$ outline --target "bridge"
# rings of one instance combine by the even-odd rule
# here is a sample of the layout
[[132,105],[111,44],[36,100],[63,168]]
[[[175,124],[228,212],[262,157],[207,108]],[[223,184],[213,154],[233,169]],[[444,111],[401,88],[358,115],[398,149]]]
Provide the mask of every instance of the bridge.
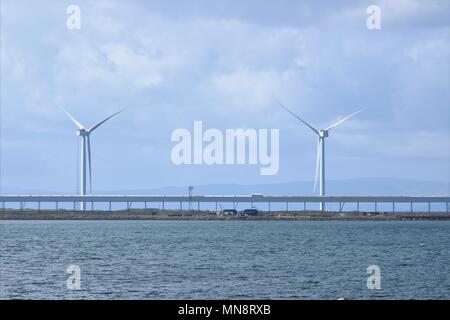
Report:
[[[295,211],[311,211],[309,207],[313,204],[323,203],[325,207],[333,205],[338,208],[334,210],[325,209],[329,211],[371,211],[375,212],[382,211],[394,212],[398,211],[421,212],[450,212],[450,196],[293,196],[252,194],[251,195],[191,195],[97,195],[0,195],[1,210],[16,208],[21,210],[28,209],[46,210],[50,209],[59,210],[64,207],[73,210],[78,210],[80,203],[91,204],[91,211],[100,205],[107,208],[103,210],[113,211],[112,205],[119,203],[123,205],[125,209],[149,209],[148,205],[157,204],[162,211],[167,210],[167,206],[174,203],[179,210],[183,210],[183,204],[188,204],[189,210],[196,204],[196,211],[206,204],[217,211],[219,206],[223,203],[228,205],[232,204],[234,209],[239,204],[249,204],[252,208],[255,204],[264,205],[267,211],[290,211],[295,204]],[[273,210],[273,205],[283,205],[282,209]],[[359,209],[364,205],[364,210]]]

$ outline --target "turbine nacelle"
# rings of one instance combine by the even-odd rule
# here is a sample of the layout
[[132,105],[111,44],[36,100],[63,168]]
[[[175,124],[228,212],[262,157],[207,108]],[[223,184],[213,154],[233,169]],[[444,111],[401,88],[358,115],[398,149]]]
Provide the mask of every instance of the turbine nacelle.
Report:
[[324,138],[328,137],[329,135],[329,134],[328,130],[319,130],[319,137]]
[[76,135],[79,136],[85,136],[89,135],[89,131],[88,131],[85,129],[80,129],[76,131]]

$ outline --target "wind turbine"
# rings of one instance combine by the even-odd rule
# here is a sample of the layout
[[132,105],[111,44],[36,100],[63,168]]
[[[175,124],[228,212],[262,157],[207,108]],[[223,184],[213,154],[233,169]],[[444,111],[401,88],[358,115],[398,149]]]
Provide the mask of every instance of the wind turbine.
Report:
[[[317,155],[316,162],[315,180],[314,187],[314,191],[316,190],[318,174],[320,170],[320,196],[325,196],[325,140],[329,135],[329,131],[333,128],[337,126],[342,123],[348,119],[364,110],[357,111],[340,120],[335,123],[324,129],[317,129],[312,126],[305,121],[296,114],[279,102],[280,106],[300,121],[315,133],[318,137]],[[325,209],[324,202],[320,202],[320,210],[322,211]]]
[[[86,183],[87,179],[86,174],[86,165],[88,162],[89,174],[90,192],[92,192],[92,180],[91,157],[91,153],[90,134],[108,120],[120,113],[126,109],[124,109],[111,115],[93,126],[91,128],[87,129],[69,113],[65,109],[61,108],[66,115],[73,121],[77,128],[76,134],[81,137],[81,154],[80,187],[80,195],[82,196],[86,195]],[[85,202],[80,202],[80,210],[85,210]]]

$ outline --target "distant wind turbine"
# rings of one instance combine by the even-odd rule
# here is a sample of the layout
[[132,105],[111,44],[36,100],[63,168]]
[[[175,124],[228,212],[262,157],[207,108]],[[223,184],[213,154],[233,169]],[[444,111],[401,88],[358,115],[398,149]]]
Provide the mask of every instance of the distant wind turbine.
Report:
[[[72,120],[78,129],[77,130],[76,134],[81,137],[81,159],[80,182],[81,180],[80,189],[80,195],[86,195],[86,180],[87,182],[86,173],[86,164],[88,161],[89,174],[90,192],[92,192],[92,180],[91,157],[91,153],[90,134],[108,120],[120,113],[124,111],[125,109],[115,113],[94,125],[91,128],[87,129],[69,113],[65,109],[61,108],[64,113]],[[81,205],[80,209],[85,211],[85,203],[81,201],[80,205]]]
[[[318,137],[317,155],[316,162],[315,178],[314,187],[314,191],[316,190],[318,174],[320,169],[320,196],[325,196],[325,140],[329,135],[329,130],[337,126],[342,123],[348,119],[364,110],[357,111],[344,118],[324,129],[317,129],[312,126],[302,119],[296,114],[279,102],[280,106],[300,121],[314,132]],[[320,204],[320,210],[322,211],[325,209],[322,201]]]

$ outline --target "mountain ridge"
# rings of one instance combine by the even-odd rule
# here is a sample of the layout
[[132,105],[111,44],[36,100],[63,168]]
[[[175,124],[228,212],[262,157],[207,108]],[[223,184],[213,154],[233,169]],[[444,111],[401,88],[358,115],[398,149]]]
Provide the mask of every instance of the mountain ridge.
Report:
[[[332,195],[434,195],[445,196],[450,195],[450,182],[395,178],[354,178],[356,179],[334,180],[327,181],[326,186],[326,195]],[[222,183],[214,184],[194,185],[193,195],[227,195],[261,193],[268,195],[314,195],[318,194],[318,189],[313,193],[314,182],[309,181],[296,181],[292,182],[265,184],[254,184]],[[160,194],[171,195],[179,195],[188,194],[188,186],[166,186],[161,188],[114,190],[94,190],[93,194],[101,195],[130,194],[145,195],[143,194],[154,195]],[[42,190],[34,188],[26,188],[2,187],[2,194],[34,194],[38,195],[47,194],[73,194],[73,191],[69,192],[58,192],[50,190]]]

